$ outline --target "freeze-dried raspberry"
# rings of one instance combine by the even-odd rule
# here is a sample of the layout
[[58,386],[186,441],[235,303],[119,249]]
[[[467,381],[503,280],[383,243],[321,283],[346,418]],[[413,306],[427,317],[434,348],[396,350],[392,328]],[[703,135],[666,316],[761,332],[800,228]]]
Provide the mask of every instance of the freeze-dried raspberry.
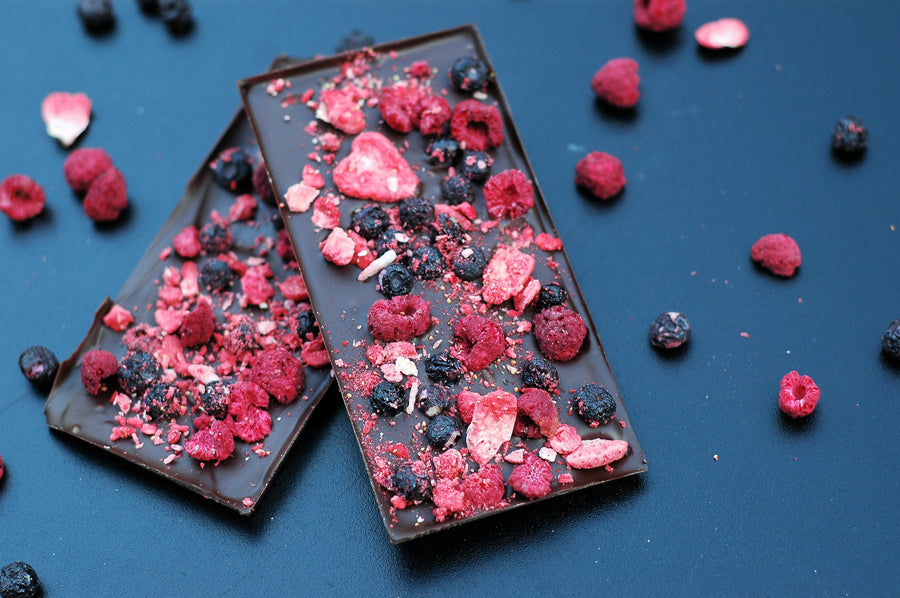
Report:
[[498,465],[491,464],[481,466],[478,472],[467,475],[463,483],[462,488],[467,504],[476,509],[490,508],[498,504],[503,498],[505,494],[505,485],[502,473]]
[[638,26],[651,31],[660,32],[670,30],[680,26],[686,11],[686,0],[634,0],[633,11],[635,21]]
[[796,371],[791,371],[783,377],[780,384],[779,401],[779,407],[786,414],[793,418],[807,416],[815,409],[820,397],[820,389],[808,375],[801,375]]
[[264,162],[260,162],[255,168],[251,179],[253,188],[261,200],[270,205],[276,205],[276,197],[270,181],[268,170]]
[[451,110],[448,102],[444,97],[427,95],[422,97],[419,103],[419,121],[418,128],[423,135],[437,135],[443,133],[447,122],[451,116]]
[[388,138],[378,132],[365,132],[357,136],[352,142],[350,154],[338,163],[333,172],[333,179],[340,192],[351,197],[382,202],[394,202],[416,195],[420,182],[405,159]]
[[64,175],[67,183],[77,192],[86,192],[95,179],[113,165],[112,160],[105,150],[98,148],[80,148],[71,152],[64,162]]
[[274,296],[275,290],[269,282],[268,278],[271,274],[271,270],[267,268],[267,264],[264,266],[251,266],[241,278],[241,284],[244,294],[244,298],[247,304],[257,305],[261,305]]
[[450,130],[453,137],[460,142],[461,146],[469,150],[483,151],[492,148],[496,148],[503,142],[504,136],[502,117],[496,107],[484,104],[476,100],[463,100],[454,106],[450,120]]
[[800,249],[796,241],[785,233],[765,235],[755,242],[751,248],[751,257],[753,261],[760,262],[761,266],[782,277],[791,277],[802,262]]
[[287,350],[283,348],[276,348],[261,352],[250,371],[249,380],[273,395],[280,403],[285,404],[292,402],[299,394],[305,383],[305,377],[303,363]]
[[192,457],[201,461],[214,461],[218,463],[227,458],[233,453],[235,445],[231,427],[222,420],[214,419],[207,428],[196,431],[190,439],[184,445],[185,451]]
[[635,60],[628,58],[616,58],[609,61],[594,74],[591,80],[591,86],[596,95],[601,99],[611,105],[620,108],[633,108],[637,103],[640,96],[639,86],[640,80],[638,73],[638,64]]
[[476,392],[467,390],[462,390],[456,397],[457,410],[463,422],[467,425],[471,423],[477,403],[481,400],[482,395]]
[[116,374],[118,366],[116,358],[112,353],[99,349],[86,352],[82,359],[81,376],[82,383],[85,388],[90,394],[95,395],[100,391],[103,380],[111,377]]
[[393,129],[402,133],[408,133],[418,126],[419,120],[419,102],[424,92],[417,87],[406,85],[396,84],[383,89],[378,106],[380,112],[386,123]]
[[608,465],[624,457],[628,453],[629,445],[627,441],[596,438],[597,439],[584,440],[579,448],[566,456],[566,462],[570,467],[578,469],[591,469]]
[[488,215],[493,219],[515,218],[524,214],[534,205],[534,191],[532,182],[520,171],[515,169],[508,169],[492,176],[486,182],[483,189],[483,194]]
[[464,317],[454,326],[455,348],[455,353],[470,372],[478,371],[488,366],[503,354],[506,345],[502,329],[496,322],[481,316],[472,314]]
[[329,89],[322,92],[319,106],[316,112],[317,118],[326,122],[343,132],[351,135],[359,133],[366,127],[365,116],[358,103],[358,98],[352,90],[338,89]]
[[587,334],[586,326],[581,316],[565,307],[558,305],[539,312],[534,318],[534,333],[541,351],[547,358],[559,361],[567,361],[573,359],[579,351]]
[[263,439],[271,432],[272,422],[270,412],[255,407],[251,407],[243,412],[240,416],[235,419],[234,430],[235,435],[245,442],[255,442]]
[[185,314],[179,333],[183,347],[192,347],[203,344],[210,340],[215,330],[215,325],[216,321],[212,309],[207,301],[201,300],[192,311]]
[[46,195],[42,186],[29,177],[23,174],[15,174],[4,179],[0,185],[0,210],[14,221],[25,221],[35,217],[43,211],[46,201]]
[[251,220],[255,214],[257,207],[257,201],[250,193],[238,195],[229,209],[228,214],[228,222],[246,221]]
[[559,424],[559,416],[554,401],[548,392],[541,389],[531,388],[525,390],[517,399],[518,411],[523,413],[533,422],[538,425],[541,435],[549,438],[556,434]]
[[239,418],[247,411],[255,408],[266,409],[269,404],[269,393],[258,385],[252,382],[246,381],[237,382],[230,386],[230,390],[227,407],[229,414]]
[[199,239],[200,234],[198,229],[192,225],[186,227],[173,238],[173,247],[178,255],[185,258],[192,258],[198,256],[201,250],[201,245]]
[[496,454],[502,444],[511,438],[517,414],[517,404],[516,397],[503,389],[497,389],[480,398],[474,408],[472,418],[467,430],[467,442],[471,458],[478,463],[483,464],[491,460]]
[[544,460],[531,453],[526,453],[523,463],[514,467],[509,478],[509,485],[517,492],[531,499],[541,498],[549,494],[551,488],[552,472],[550,464]]
[[102,320],[105,325],[116,332],[123,332],[128,326],[134,322],[134,317],[130,311],[115,303],[109,310]]
[[482,275],[483,286],[482,297],[490,306],[502,303],[520,292],[530,280],[535,264],[535,260],[533,256],[523,253],[515,247],[500,244],[496,249]]
[[422,297],[415,295],[401,295],[386,299],[380,299],[375,301],[369,310],[367,319],[370,332],[375,339],[389,342],[409,340],[426,332],[431,324],[429,304]]
[[615,156],[599,151],[595,151],[588,154],[577,163],[575,171],[575,184],[579,187],[584,188],[597,198],[605,200],[617,195],[626,184],[626,180],[621,162]]
[[85,212],[92,220],[100,222],[107,222],[116,220],[128,204],[126,182],[123,174],[116,167],[110,167],[97,177],[90,186],[84,199],[83,207]]
[[307,365],[318,368],[327,366],[330,362],[328,352],[325,347],[322,337],[318,337],[303,343],[301,350],[301,359]]

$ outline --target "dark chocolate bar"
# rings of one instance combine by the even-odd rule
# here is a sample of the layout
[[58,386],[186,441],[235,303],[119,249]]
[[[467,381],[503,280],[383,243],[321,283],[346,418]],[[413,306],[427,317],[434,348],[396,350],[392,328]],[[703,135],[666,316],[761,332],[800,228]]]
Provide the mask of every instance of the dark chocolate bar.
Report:
[[[390,538],[394,543],[570,491],[645,471],[646,463],[586,306],[517,133],[508,106],[476,29],[468,26],[331,57],[239,82],[245,106],[270,174],[318,318]],[[536,358],[552,357],[559,383],[542,367],[532,370]]]

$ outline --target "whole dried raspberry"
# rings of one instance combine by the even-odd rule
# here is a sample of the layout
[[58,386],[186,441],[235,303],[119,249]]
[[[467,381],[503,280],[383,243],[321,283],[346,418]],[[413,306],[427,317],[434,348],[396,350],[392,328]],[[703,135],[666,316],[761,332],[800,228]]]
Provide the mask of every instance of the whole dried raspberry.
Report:
[[502,117],[496,107],[484,104],[476,100],[464,100],[454,106],[450,120],[450,130],[452,135],[465,149],[481,151],[497,147],[503,142],[504,136]]
[[287,404],[295,400],[305,385],[305,374],[302,362],[287,350],[281,347],[265,350],[259,354],[256,362],[250,370],[249,380],[264,389],[278,400],[281,404]]
[[467,475],[463,483],[462,488],[467,504],[474,508],[482,509],[494,506],[502,500],[505,494],[505,485],[502,473],[498,465],[488,464],[490,465],[482,465],[478,472]]
[[478,371],[488,366],[503,354],[506,345],[503,331],[497,323],[487,318],[472,314],[464,317],[454,326],[455,353],[470,372]]
[[210,340],[215,330],[215,317],[211,308],[208,302],[201,300],[192,311],[188,312],[184,317],[179,333],[183,347],[192,347],[203,344]]
[[631,58],[616,58],[610,60],[595,72],[591,80],[591,86],[596,95],[602,100],[611,105],[620,108],[633,108],[637,103],[640,96],[639,86],[640,80],[638,72],[639,64]]
[[515,491],[531,499],[541,498],[549,494],[551,489],[552,471],[549,463],[531,453],[526,453],[523,463],[513,468],[509,478],[509,484]]
[[384,121],[393,129],[402,133],[408,133],[418,126],[419,118],[418,106],[422,92],[418,87],[414,87],[404,84],[394,84],[383,89],[379,100],[378,107]]
[[449,103],[445,98],[438,96],[425,95],[419,102],[419,121],[418,128],[423,135],[437,135],[443,133],[447,122],[451,116],[451,111]]
[[800,249],[796,241],[785,233],[765,235],[755,242],[751,248],[751,257],[753,261],[760,262],[761,266],[780,276],[789,277],[793,275],[802,262]]
[[233,453],[235,446],[231,426],[222,420],[214,419],[207,428],[196,431],[190,439],[186,441],[184,446],[187,453],[192,457],[201,461],[214,461],[218,463],[227,458]]
[[596,151],[588,154],[577,163],[575,171],[575,184],[579,187],[583,188],[599,199],[606,200],[618,194],[626,183],[623,167],[618,158],[604,152]]
[[272,424],[271,416],[268,411],[254,407],[244,410],[240,416],[235,419],[234,430],[235,435],[245,442],[256,442],[263,439],[271,432]]
[[515,218],[524,214],[534,205],[534,191],[532,182],[520,171],[515,169],[509,169],[491,176],[487,181],[483,189],[483,194],[488,214],[491,218],[497,219],[508,218]]
[[424,333],[430,327],[431,321],[429,304],[422,297],[415,295],[400,295],[387,299],[380,299],[374,302],[370,308],[367,316],[369,330],[374,338],[388,342],[409,340]]
[[559,416],[554,401],[547,391],[535,388],[528,388],[516,399],[519,412],[525,415],[539,427],[541,435],[549,438],[555,434],[559,426]]
[[651,31],[660,32],[670,30],[680,26],[686,11],[686,0],[634,0],[633,11],[635,21],[638,26]]
[[64,162],[64,174],[66,181],[72,189],[79,193],[86,192],[95,179],[113,165],[112,160],[105,150],[98,148],[80,148],[71,152]]
[[333,172],[333,179],[340,192],[351,197],[382,202],[395,202],[415,195],[420,182],[408,163],[389,139],[380,133],[370,131],[359,134],[352,142],[350,154],[338,163]]
[[15,174],[4,179],[0,185],[0,210],[14,221],[25,221],[35,217],[43,211],[46,201],[46,195],[42,186],[29,177],[23,174]]
[[534,333],[541,351],[547,358],[559,361],[567,361],[573,359],[579,351],[587,334],[586,326],[581,316],[565,307],[560,305],[539,312],[534,318]]
[[93,220],[99,222],[109,222],[117,219],[128,204],[126,184],[124,176],[116,167],[110,167],[102,173],[91,183],[84,200],[83,207],[86,214]]
[[795,418],[809,415],[815,409],[820,397],[820,389],[808,375],[801,375],[796,371],[791,371],[783,377],[780,384],[779,401],[779,408],[790,417]]
[[113,354],[103,350],[98,349],[87,352],[82,358],[81,377],[82,383],[89,394],[95,395],[100,391],[103,380],[111,377],[116,374],[118,366],[116,358]]

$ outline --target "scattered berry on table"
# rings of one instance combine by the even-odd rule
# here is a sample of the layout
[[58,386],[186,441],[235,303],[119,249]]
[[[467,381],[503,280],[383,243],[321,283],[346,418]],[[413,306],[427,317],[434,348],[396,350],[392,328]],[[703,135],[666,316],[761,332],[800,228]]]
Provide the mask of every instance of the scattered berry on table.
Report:
[[455,417],[445,414],[438,414],[427,424],[426,433],[426,439],[433,448],[437,450],[442,451],[452,447],[460,439],[462,432],[458,421]]
[[406,405],[407,399],[407,393],[405,389],[399,385],[388,381],[382,381],[373,388],[369,396],[369,402],[374,412],[380,415],[390,417],[400,413]]
[[575,184],[579,187],[584,188],[597,198],[604,200],[609,199],[617,195],[627,183],[621,161],[613,155],[598,151],[589,153],[577,163],[575,171]]
[[77,8],[77,13],[87,31],[92,34],[101,34],[109,31],[115,26],[115,17],[113,7],[111,0],[79,0]]
[[551,307],[559,305],[565,305],[569,296],[567,290],[560,284],[556,282],[552,282],[542,285],[538,293],[537,300],[534,311],[538,312]]
[[4,466],[2,458],[2,456],[0,456],[0,480],[2,480],[4,473]]
[[635,107],[640,97],[639,85],[641,80],[638,74],[639,64],[631,58],[616,58],[610,60],[595,72],[591,80],[591,86],[594,92],[600,99],[613,106],[624,109]]
[[0,210],[12,220],[21,222],[34,218],[43,211],[46,201],[46,195],[43,187],[25,174],[15,174],[4,179],[0,185]]
[[593,427],[607,423],[616,413],[616,404],[614,399],[607,389],[595,383],[590,383],[577,390],[572,400],[572,404],[576,413],[587,423]]
[[27,379],[39,386],[48,386],[53,382],[59,367],[59,361],[53,352],[49,349],[43,346],[32,346],[25,349],[19,357],[18,362],[20,369]]
[[428,163],[434,166],[448,167],[456,164],[459,160],[462,154],[459,144],[456,140],[450,137],[435,137],[428,142],[425,151]]
[[559,386],[559,374],[557,368],[548,360],[538,356],[524,361],[521,365],[522,385],[526,388],[539,388],[551,392],[555,392]]
[[43,595],[43,588],[34,568],[25,562],[17,561],[4,565],[0,571],[0,595],[4,598],[37,598]]
[[415,280],[414,276],[406,267],[401,264],[394,263],[389,265],[378,274],[378,290],[384,295],[389,298],[404,295],[408,295],[412,290]]
[[789,277],[793,275],[797,268],[801,266],[802,260],[800,249],[795,240],[784,233],[764,235],[751,246],[751,257],[753,261],[759,262],[761,266],[782,277]]
[[809,415],[815,409],[820,397],[820,389],[808,375],[801,375],[796,371],[791,371],[783,377],[780,384],[779,401],[779,408],[790,417],[795,418]]
[[159,13],[165,26],[172,35],[179,36],[189,33],[194,26],[194,22],[190,3],[186,0],[159,0]]
[[153,16],[159,15],[160,5],[160,0],[137,0],[140,10],[144,13]]
[[832,130],[831,136],[834,149],[847,154],[857,154],[865,150],[869,141],[869,134],[868,130],[858,118],[854,116],[844,116],[837,121]]
[[689,322],[684,315],[678,312],[663,312],[652,323],[648,332],[649,341],[655,347],[669,349],[680,347],[690,339],[691,329]]
[[454,254],[451,261],[451,267],[456,275],[463,281],[474,281],[480,279],[487,264],[487,259],[483,251],[478,246],[463,245]]
[[112,160],[106,151],[101,148],[79,148],[72,151],[64,162],[64,174],[66,181],[74,191],[81,193],[86,192],[95,179],[113,165]]
[[42,118],[45,124],[47,134],[56,139],[65,147],[70,147],[89,125],[92,106],[92,101],[85,93],[51,92],[43,100],[41,106]]
[[490,73],[486,64],[477,56],[471,55],[459,57],[452,65],[449,72],[449,77],[452,84],[457,90],[467,92],[485,91],[490,80]]
[[390,220],[386,211],[378,205],[372,204],[363,207],[353,211],[351,215],[351,229],[365,239],[370,240],[378,238],[390,226]]
[[896,319],[890,324],[883,334],[881,344],[882,353],[896,360],[900,361],[900,319]]
[[725,49],[735,49],[743,47],[749,39],[749,30],[744,22],[735,18],[724,18],[706,23],[695,30],[695,38],[699,45],[705,48],[714,50]]
[[84,199],[83,208],[88,217],[97,222],[109,222],[117,220],[128,204],[127,189],[126,182],[123,174],[116,167],[110,167],[98,176],[91,184]]
[[436,383],[447,383],[452,384],[458,381],[462,375],[462,364],[459,359],[450,355],[448,351],[443,351],[425,359],[425,371],[428,378]]
[[641,28],[656,32],[661,32],[675,29],[681,25],[686,11],[686,0],[634,0],[633,13],[636,24]]

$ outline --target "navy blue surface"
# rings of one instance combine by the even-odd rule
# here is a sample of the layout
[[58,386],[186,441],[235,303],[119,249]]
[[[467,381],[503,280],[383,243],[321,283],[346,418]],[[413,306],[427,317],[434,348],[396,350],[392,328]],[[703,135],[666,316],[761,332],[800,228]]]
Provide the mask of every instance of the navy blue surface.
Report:
[[[900,485],[895,425],[900,395],[900,367],[879,355],[880,335],[900,313],[900,40],[896,35],[900,5],[892,0],[690,1],[684,27],[673,36],[642,36],[632,25],[629,2],[505,1],[440,3],[386,2],[194,1],[197,28],[185,38],[173,39],[159,21],[140,15],[136,2],[117,0],[117,30],[102,39],[85,34],[72,2],[6,0],[0,9],[0,176],[21,172],[41,182],[48,194],[48,214],[23,227],[1,219],[0,452],[8,470],[0,483],[0,564],[21,559],[35,566],[49,596],[108,596],[166,590],[224,596],[283,595],[301,587],[310,593],[391,596],[617,594],[887,595],[899,588]],[[341,37],[358,27],[382,42],[472,22],[478,26],[508,98],[523,141],[581,284],[650,467],[645,474],[474,523],[398,547],[387,541],[348,419],[337,395],[327,396],[253,516],[242,517],[45,427],[42,395],[21,376],[16,361],[24,346],[43,343],[66,358],[82,339],[102,298],[118,291],[240,104],[235,81],[262,71],[277,54],[308,56],[332,53]],[[44,133],[39,104],[47,92],[84,91],[94,100],[94,118],[79,147],[104,146],[127,178],[132,208],[125,222],[101,228],[90,222],[62,178],[66,151]],[[588,84],[595,69],[618,55],[639,60],[642,98],[634,114],[623,115],[596,104]],[[612,203],[592,202],[573,188],[574,164],[591,149],[616,154],[624,164],[628,188]],[[778,279],[750,262],[749,247],[758,237],[775,231],[791,234],[802,248],[804,265],[792,279]],[[777,411],[778,380],[792,368],[812,376],[823,390],[819,408],[806,421],[794,422]],[[751,30],[748,47],[723,57],[700,52],[691,35],[696,26],[724,15],[742,18]],[[648,346],[645,332],[658,312],[683,310],[695,330],[687,351],[665,357]],[[857,114],[871,130],[871,147],[857,164],[837,160],[828,148],[831,125],[843,114]]]

